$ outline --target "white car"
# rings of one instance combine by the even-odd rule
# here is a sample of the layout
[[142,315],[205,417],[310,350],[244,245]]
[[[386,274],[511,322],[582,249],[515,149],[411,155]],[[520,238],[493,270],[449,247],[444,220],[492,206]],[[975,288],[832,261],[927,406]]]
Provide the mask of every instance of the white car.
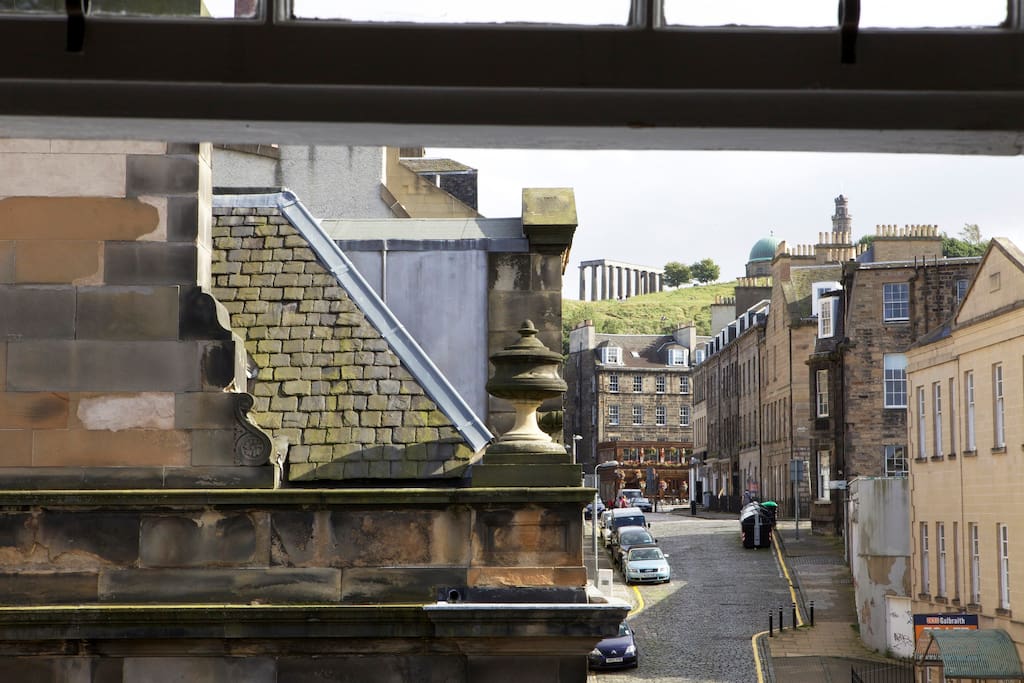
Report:
[[658,583],[671,581],[671,569],[667,561],[667,557],[660,548],[652,546],[632,547],[625,556],[623,563],[623,572],[626,584],[639,583]]

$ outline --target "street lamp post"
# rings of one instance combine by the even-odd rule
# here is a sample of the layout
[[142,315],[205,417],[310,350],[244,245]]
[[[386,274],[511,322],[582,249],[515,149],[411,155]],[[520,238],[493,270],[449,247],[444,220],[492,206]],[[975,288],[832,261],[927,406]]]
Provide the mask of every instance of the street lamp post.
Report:
[[572,437],[572,463],[574,466],[577,462],[577,443],[583,439],[583,436],[575,433]]
[[592,531],[593,541],[594,571],[593,575],[594,585],[597,586],[599,566],[597,531],[597,506],[600,496],[600,485],[599,472],[600,468],[616,467],[620,464],[615,460],[597,464],[594,469],[595,487],[595,498],[592,509]]

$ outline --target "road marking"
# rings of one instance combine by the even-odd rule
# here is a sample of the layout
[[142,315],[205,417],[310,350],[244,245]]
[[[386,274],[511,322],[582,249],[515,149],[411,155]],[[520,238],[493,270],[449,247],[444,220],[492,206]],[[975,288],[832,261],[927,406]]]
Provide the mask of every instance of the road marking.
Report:
[[[795,587],[786,564],[778,548],[778,544],[774,542],[772,544],[778,562],[782,569],[789,587],[792,603],[796,606],[797,626],[801,627],[805,625],[795,590]],[[778,532],[777,528],[776,533]]]
[[768,631],[763,631],[753,635],[751,639],[758,683],[764,683],[764,675],[762,667],[761,660],[759,653],[759,639],[765,635]]
[[629,587],[631,587],[634,593],[637,605],[630,611],[629,616],[634,617],[644,610],[645,606],[645,603],[637,586],[634,585]]

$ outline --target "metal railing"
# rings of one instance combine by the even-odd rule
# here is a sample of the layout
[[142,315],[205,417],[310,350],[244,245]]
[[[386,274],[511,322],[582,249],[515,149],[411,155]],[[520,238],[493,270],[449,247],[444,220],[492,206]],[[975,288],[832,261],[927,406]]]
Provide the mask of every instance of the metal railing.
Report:
[[851,683],[914,683],[914,665],[909,662],[884,663],[860,665],[856,667],[851,667]]

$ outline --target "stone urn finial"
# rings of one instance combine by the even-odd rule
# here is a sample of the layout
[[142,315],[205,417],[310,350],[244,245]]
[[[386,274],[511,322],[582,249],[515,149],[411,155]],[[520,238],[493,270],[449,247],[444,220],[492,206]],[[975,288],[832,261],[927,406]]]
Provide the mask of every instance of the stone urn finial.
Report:
[[564,447],[553,442],[550,436],[541,430],[537,421],[537,410],[544,400],[557,397],[566,391],[567,385],[558,373],[563,360],[561,354],[549,350],[537,337],[537,330],[531,320],[525,320],[519,330],[520,340],[491,355],[490,359],[496,370],[485,386],[489,393],[512,403],[516,413],[514,427],[498,438],[496,446],[512,447],[516,450],[541,453],[564,453]]

